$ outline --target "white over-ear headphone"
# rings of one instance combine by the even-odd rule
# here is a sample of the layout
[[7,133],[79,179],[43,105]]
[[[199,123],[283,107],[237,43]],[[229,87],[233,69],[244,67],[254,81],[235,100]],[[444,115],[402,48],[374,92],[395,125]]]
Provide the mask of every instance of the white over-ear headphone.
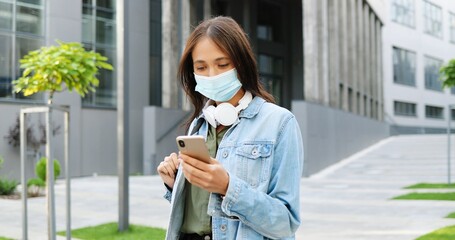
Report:
[[246,91],[243,97],[239,100],[239,104],[235,107],[231,104],[227,102],[220,104],[216,107],[212,105],[207,106],[202,110],[205,118],[211,126],[215,128],[220,124],[224,126],[229,126],[235,123],[238,118],[238,113],[242,110],[246,108],[252,100],[252,94],[248,91]]

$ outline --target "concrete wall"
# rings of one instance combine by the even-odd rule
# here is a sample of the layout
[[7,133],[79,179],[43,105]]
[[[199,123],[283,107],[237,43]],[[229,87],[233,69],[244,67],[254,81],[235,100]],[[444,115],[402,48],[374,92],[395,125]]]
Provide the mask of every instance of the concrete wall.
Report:
[[[317,104],[301,101],[292,101],[292,111],[295,115],[301,128],[305,151],[305,163],[304,176],[309,176],[375,143],[380,140],[389,136],[389,127],[387,123],[360,116],[337,109],[330,108]],[[172,152],[177,151],[175,144],[175,137],[184,133],[181,124],[188,117],[188,113],[180,110],[165,109],[157,107],[145,107],[144,112],[144,150],[143,154],[144,174],[156,174],[156,168],[163,159]]]
[[292,101],[292,111],[295,115],[301,128],[304,145],[305,159],[304,176],[308,176],[313,174],[332,164],[333,164],[375,143],[380,140],[389,136],[389,124],[336,109],[330,108],[317,104],[301,101]]
[[77,176],[85,176],[95,174],[108,174],[112,175],[117,173],[117,134],[116,130],[117,124],[117,115],[115,110],[83,109],[80,118],[82,127],[81,132],[82,144],[81,159],[75,160],[72,166]]
[[143,140],[143,173],[147,175],[156,174],[156,169],[158,165],[164,158],[166,156],[173,152],[178,152],[176,145],[175,138],[179,135],[186,134],[181,124],[188,118],[188,112],[180,110],[169,109],[165,109],[158,107],[150,106],[152,107],[145,107],[143,114],[143,127],[144,131]]
[[[9,145],[7,139],[4,138],[8,134],[8,130],[15,124],[16,118],[19,114],[20,108],[18,105],[12,104],[3,104],[1,112],[2,112],[0,120],[0,156],[2,156],[4,160],[3,168],[0,171],[0,176],[4,176],[11,177],[16,179],[20,179],[20,162],[19,147],[13,147]],[[27,175],[28,175],[33,173],[33,167],[29,167],[31,168],[27,168]],[[27,158],[31,165],[33,165],[32,158]]]

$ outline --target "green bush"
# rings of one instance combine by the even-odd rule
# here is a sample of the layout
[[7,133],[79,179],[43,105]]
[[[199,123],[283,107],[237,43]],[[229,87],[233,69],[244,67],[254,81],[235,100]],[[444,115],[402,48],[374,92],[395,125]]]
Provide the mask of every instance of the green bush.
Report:
[[11,194],[15,191],[18,184],[19,183],[15,180],[11,180],[2,178],[0,178],[0,195],[9,195]]
[[[47,158],[46,157],[42,157],[37,163],[35,168],[35,172],[38,178],[39,178],[45,182],[46,180],[46,166],[47,166],[46,162]],[[56,179],[60,174],[60,164],[57,159],[54,159],[54,179]]]
[[42,179],[38,178],[31,178],[33,179],[29,179],[27,183],[27,187],[35,186],[40,187],[45,187],[45,183]]
[[31,178],[33,179],[29,179],[27,183],[28,191],[28,195],[31,197],[36,197],[40,195],[41,190],[45,187],[45,183],[42,179],[38,178]]
[[2,168],[4,161],[3,157],[1,155],[0,157],[0,170]]
[[[15,192],[18,182],[14,180],[10,180],[5,178],[0,178],[0,195],[9,195]],[[0,156],[0,169],[1,169],[4,162],[4,160],[2,156]]]

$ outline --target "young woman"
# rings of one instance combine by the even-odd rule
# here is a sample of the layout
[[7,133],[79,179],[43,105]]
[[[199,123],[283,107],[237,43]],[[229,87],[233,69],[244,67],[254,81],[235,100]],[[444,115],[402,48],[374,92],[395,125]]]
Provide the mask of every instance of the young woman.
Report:
[[211,157],[211,162],[207,163],[183,154],[172,153],[156,168],[168,190],[165,196],[171,203],[170,221],[166,238],[170,240],[183,239],[295,239],[294,235],[300,223],[299,210],[299,184],[303,166],[303,147],[300,130],[297,121],[291,112],[274,104],[274,98],[265,91],[259,80],[257,65],[249,42],[245,33],[235,21],[228,17],[217,17],[202,22],[189,37],[179,65],[178,77],[194,108],[193,114],[187,125],[189,135],[204,135]]

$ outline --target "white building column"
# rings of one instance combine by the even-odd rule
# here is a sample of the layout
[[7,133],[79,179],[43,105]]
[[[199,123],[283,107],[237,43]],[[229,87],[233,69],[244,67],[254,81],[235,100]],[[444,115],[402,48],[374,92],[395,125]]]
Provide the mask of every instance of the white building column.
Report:
[[382,30],[381,23],[378,19],[376,22],[376,27],[377,47],[376,45],[377,51],[377,90],[378,110],[377,108],[378,114],[378,120],[383,122],[384,118],[384,107],[383,81],[384,83],[383,74],[383,59],[382,54],[383,56],[382,45],[383,44],[382,37]]
[[178,19],[179,7],[179,0],[170,0],[168,1],[162,1],[162,107],[167,108],[177,108],[179,101],[179,87],[176,78],[176,73],[178,69],[179,53],[176,49],[179,49],[179,23]]
[[347,4],[346,0],[344,1],[338,1],[340,11],[339,18],[340,25],[339,26],[339,41],[340,47],[339,49],[340,53],[339,57],[340,71],[340,76],[339,81],[343,84],[343,88],[341,89],[339,93],[342,97],[341,96],[340,108],[345,111],[348,111],[348,80],[347,82],[348,74],[348,60],[349,62],[348,55],[348,37],[349,39],[347,28]]
[[319,67],[318,52],[319,47],[318,38],[318,11],[316,11],[318,3],[318,0],[308,0],[302,1],[303,7],[303,11],[304,37],[303,41],[304,45],[304,87],[305,85],[304,92],[305,90],[304,96],[307,101],[317,102],[319,98],[319,85],[317,80],[319,79],[318,72]]
[[329,99],[330,107],[337,108],[339,107],[338,101],[339,97],[338,88],[340,74],[339,59],[339,39],[337,35],[339,24],[338,17],[339,13],[339,9],[337,5],[338,0],[328,0],[328,18],[329,40],[329,94]]
[[365,70],[363,82],[364,104],[364,115],[368,117],[370,116],[370,100],[371,96],[370,93],[371,69],[370,54],[371,56],[370,34],[370,29],[369,31],[370,26],[369,21],[369,14],[370,10],[368,5],[365,4],[363,7],[363,20],[364,24],[363,28],[364,36],[364,64],[364,70]]

